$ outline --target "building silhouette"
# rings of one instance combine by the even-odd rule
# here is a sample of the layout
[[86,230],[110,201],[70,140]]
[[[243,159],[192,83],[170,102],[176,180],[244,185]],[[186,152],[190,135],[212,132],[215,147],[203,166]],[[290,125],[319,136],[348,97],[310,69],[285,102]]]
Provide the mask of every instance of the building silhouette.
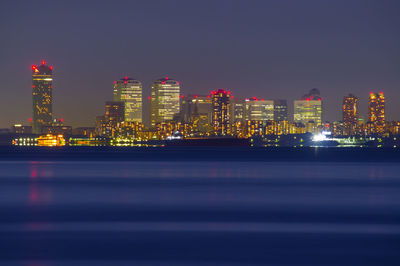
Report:
[[51,126],[52,122],[53,113],[52,112],[52,88],[53,76],[52,72],[53,68],[52,66],[47,66],[45,61],[43,60],[39,66],[33,65],[32,68],[32,86],[33,108],[32,129],[34,134],[41,134],[44,126]]

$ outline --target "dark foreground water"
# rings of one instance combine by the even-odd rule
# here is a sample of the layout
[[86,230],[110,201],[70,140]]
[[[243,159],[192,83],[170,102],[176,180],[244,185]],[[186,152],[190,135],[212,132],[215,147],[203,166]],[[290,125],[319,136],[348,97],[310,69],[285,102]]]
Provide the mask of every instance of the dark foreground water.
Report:
[[246,161],[246,159],[231,161],[203,161],[143,160],[119,161],[97,160],[75,161],[70,158],[66,160],[0,160],[0,265],[48,266],[53,265],[400,265],[400,163],[368,162]]

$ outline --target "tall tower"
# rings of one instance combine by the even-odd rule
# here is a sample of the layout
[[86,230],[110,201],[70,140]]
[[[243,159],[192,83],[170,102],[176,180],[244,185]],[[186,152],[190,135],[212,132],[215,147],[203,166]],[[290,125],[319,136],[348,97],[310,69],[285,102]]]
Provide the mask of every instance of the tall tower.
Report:
[[175,115],[180,113],[180,85],[179,81],[174,80],[167,77],[155,81],[152,85],[151,98],[151,127],[155,127],[157,123],[167,121],[173,119]]
[[369,121],[368,121],[371,125],[372,126],[371,131],[371,133],[380,134],[384,133],[385,121],[385,98],[383,92],[377,93],[370,92],[368,110],[368,115]]
[[126,77],[117,81],[114,81],[114,86],[113,95],[114,101],[119,101],[124,102],[125,106],[125,121],[134,122],[142,122],[142,83],[135,79],[130,78],[126,76]]
[[344,97],[343,100],[343,104],[342,108],[343,112],[343,121],[345,129],[345,134],[348,135],[354,135],[356,132],[358,126],[359,114],[359,101],[358,97],[354,96],[353,94],[349,94],[349,95]]
[[52,80],[53,82],[52,74],[53,66],[47,66],[45,61],[42,61],[40,66],[32,65],[32,85],[33,107],[33,118],[32,122],[33,128],[33,133],[38,134],[42,133],[42,126],[50,126],[52,122]]
[[213,112],[212,115],[212,124],[216,135],[223,136],[231,134],[230,121],[230,108],[231,92],[222,89],[218,89],[220,90],[211,91]]

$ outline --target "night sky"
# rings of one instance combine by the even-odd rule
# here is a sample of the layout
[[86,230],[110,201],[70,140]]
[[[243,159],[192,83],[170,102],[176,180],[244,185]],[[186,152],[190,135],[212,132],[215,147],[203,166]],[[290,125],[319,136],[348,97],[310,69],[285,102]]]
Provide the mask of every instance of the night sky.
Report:
[[53,108],[55,116],[64,118],[66,124],[74,126],[94,126],[95,116],[104,114],[104,101],[112,99],[113,81],[126,75],[141,80],[144,85],[144,97],[150,96],[150,86],[152,81],[167,75],[180,81],[183,86],[183,94],[195,93],[204,94],[215,88],[229,88],[236,97],[258,97],[268,99],[286,98],[292,108],[292,101],[315,87],[320,89],[324,102],[324,120],[341,120],[341,105],[343,96],[352,93],[360,97],[361,116],[366,116],[368,95],[370,91],[382,88],[387,98],[388,120],[400,120],[400,1],[369,0],[257,1],[188,1],[38,1],[10,1],[0,0],[0,70],[1,76],[0,127],[9,127],[14,123],[28,124],[28,120],[32,115],[31,80],[31,65],[40,63],[44,59],[54,66],[55,78],[53,96]]

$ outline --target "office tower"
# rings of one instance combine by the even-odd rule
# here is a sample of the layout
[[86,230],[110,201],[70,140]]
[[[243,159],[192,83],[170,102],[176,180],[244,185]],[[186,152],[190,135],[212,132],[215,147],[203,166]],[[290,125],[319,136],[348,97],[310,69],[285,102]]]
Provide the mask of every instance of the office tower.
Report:
[[121,101],[125,103],[125,121],[130,122],[137,122],[142,123],[142,85],[140,81],[127,77],[114,82],[114,92],[113,90],[114,101]]
[[343,104],[342,108],[343,112],[343,121],[344,131],[343,129],[345,135],[355,135],[358,127],[359,113],[359,101],[358,97],[357,97],[352,94],[348,94],[350,95],[344,97],[343,100]]
[[256,97],[252,97],[254,98],[246,99],[245,104],[245,110],[246,120],[263,121],[263,122],[271,120],[274,120],[274,101],[270,100],[258,99]]
[[274,120],[277,121],[288,121],[288,109],[287,102],[288,101],[279,99],[280,100],[274,100]]
[[231,133],[230,122],[230,112],[231,92],[222,89],[218,89],[220,90],[211,91],[212,105],[213,107],[212,124],[215,134],[221,136],[229,135]]
[[212,113],[212,101],[210,95],[204,96],[206,95],[189,95],[187,96],[180,96],[182,97],[181,110],[183,121],[187,123],[192,122],[191,118],[194,114],[198,114],[207,115],[209,120],[210,121],[211,121]]
[[[322,99],[318,89],[312,89],[309,93],[304,95],[301,100],[294,100],[294,123],[301,123],[305,125],[309,125],[313,127],[317,127],[322,125]],[[310,126],[308,130],[310,131]]]
[[370,92],[368,110],[368,115],[369,121],[367,122],[371,125],[371,129],[370,133],[375,134],[380,134],[384,133],[385,123],[385,98],[383,92],[377,93]]
[[166,77],[156,81],[152,83],[151,100],[151,125],[153,128],[157,125],[155,124],[166,121],[173,120],[174,116],[175,115],[180,113],[180,83],[177,81]]
[[47,126],[51,126],[52,122],[52,83],[53,79],[52,74],[53,66],[47,66],[45,61],[42,61],[40,66],[32,65],[32,85],[33,107],[33,118],[32,123],[33,129],[33,133],[38,134],[42,133],[42,127]]
[[118,131],[118,128],[119,124],[125,120],[125,106],[124,102],[116,101],[107,101],[105,105],[105,113],[103,123],[102,135],[105,135],[109,137],[114,137]]

